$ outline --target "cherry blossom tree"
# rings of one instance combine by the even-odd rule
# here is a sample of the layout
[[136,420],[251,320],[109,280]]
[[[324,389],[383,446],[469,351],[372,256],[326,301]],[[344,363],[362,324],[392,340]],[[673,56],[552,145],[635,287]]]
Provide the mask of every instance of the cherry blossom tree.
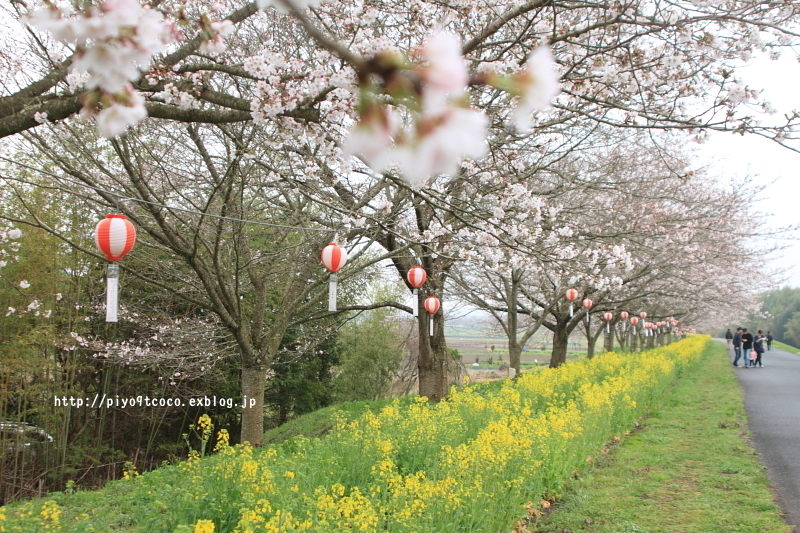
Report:
[[[289,188],[312,206],[335,213],[385,248],[402,276],[413,263],[425,265],[431,280],[429,290],[440,294],[454,264],[465,256],[461,243],[466,240],[523,249],[505,235],[506,212],[491,213],[499,191],[516,183],[528,191],[520,203],[527,204],[538,187],[552,192],[578,217],[584,205],[610,207],[631,199],[596,176],[588,183],[603,194],[580,196],[567,190],[578,178],[560,181],[553,178],[571,168],[545,173],[582,145],[600,146],[605,140],[594,135],[604,126],[619,130],[677,129],[702,140],[707,130],[751,132],[785,145],[794,138],[798,113],[772,123],[758,123],[752,108],[769,109],[755,91],[736,80],[735,68],[756,51],[778,54],[798,39],[793,25],[800,8],[792,3],[733,2],[721,5],[701,1],[667,5],[649,0],[603,3],[577,1],[556,5],[538,0],[526,2],[314,2],[283,0],[242,4],[162,1],[148,9],[133,0],[114,0],[100,4],[80,3],[74,14],[49,3],[14,4],[14,16],[31,25],[4,44],[2,59],[19,75],[4,78],[0,107],[0,137],[27,131],[46,121],[60,122],[79,113],[94,116],[102,135],[113,136],[147,116],[171,122],[227,124],[254,123],[265,133],[256,160],[264,159],[282,182],[269,184],[277,190]],[[608,223],[595,235],[587,231],[572,249],[586,253],[587,272],[557,274],[547,298],[538,294],[537,309],[549,309],[566,287],[581,281],[586,295],[610,294],[612,286],[659,278],[664,267],[643,263],[628,278],[612,275],[607,285],[588,279],[607,266],[589,250],[611,245]],[[421,320],[420,392],[435,399],[443,396],[446,347],[440,318],[431,337]],[[638,175],[639,201],[629,216],[648,221],[660,211],[650,211],[648,184],[661,186],[661,181]],[[645,250],[662,244],[650,223],[641,222],[634,243]],[[581,314],[570,319],[557,310],[558,318],[542,323],[556,332],[561,347],[565,329],[577,325]],[[170,238],[154,210],[157,234]],[[674,183],[673,199],[686,193]]]

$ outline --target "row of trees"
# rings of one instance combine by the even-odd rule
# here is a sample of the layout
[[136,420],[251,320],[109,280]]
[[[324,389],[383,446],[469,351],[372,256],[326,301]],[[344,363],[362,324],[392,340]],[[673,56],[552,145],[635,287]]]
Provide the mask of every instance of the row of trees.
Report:
[[[684,145],[687,133],[700,141],[709,129],[762,135],[782,144],[791,143],[798,114],[772,124],[760,124],[753,109],[769,107],[735,77],[735,68],[755,52],[778,54],[798,37],[793,23],[800,9],[794,2],[665,3],[649,0],[617,2],[553,2],[330,1],[311,6],[295,0],[253,3],[161,1],[152,7],[182,23],[173,29],[182,35],[117,94],[93,77],[96,67],[113,67],[108,57],[81,74],[70,65],[87,65],[98,45],[111,56],[142,37],[140,25],[70,45],[65,14],[54,9],[33,18],[53,34],[26,26],[22,4],[14,3],[8,12],[13,28],[0,50],[3,65],[0,130],[3,140],[4,219],[16,226],[39,229],[73,253],[100,263],[91,243],[91,229],[102,212],[127,214],[140,230],[139,246],[123,263],[124,282],[150,286],[141,304],[175,318],[184,346],[165,355],[146,342],[131,342],[126,332],[98,335],[96,353],[118,354],[131,364],[196,361],[197,376],[209,369],[199,351],[240,371],[239,393],[260,403],[241,412],[241,440],[262,443],[265,393],[275,364],[291,352],[320,351],[346,314],[385,308],[411,313],[404,298],[365,298],[368,283],[389,263],[399,285],[412,265],[424,266],[429,279],[418,299],[434,293],[447,303],[465,300],[490,312],[508,334],[512,363],[518,370],[521,345],[542,326],[554,333],[553,367],[565,361],[567,336],[584,322],[584,310],[570,317],[563,294],[571,286],[596,302],[592,312],[645,310],[656,320],[674,316],[687,326],[738,312],[735,296],[752,289],[759,256],[738,253],[758,224],[735,214],[744,194],[737,184],[720,185],[691,164]],[[417,320],[419,393],[437,401],[445,397],[454,363],[445,339],[443,316]],[[335,315],[323,310],[325,278],[317,254],[330,239],[346,245],[353,256],[340,278],[352,298]],[[98,137],[93,123],[76,116],[84,99],[84,116],[143,105],[151,118],[112,140]],[[92,17],[111,16],[129,2],[108,3]],[[49,217],[54,203],[74,211],[72,218]],[[69,268],[64,275],[82,280],[89,271]]]
[[785,287],[780,289],[768,291],[762,294],[760,299],[761,303],[760,308],[748,317],[748,322],[757,325],[756,329],[760,329],[771,332],[776,339],[793,346],[800,346],[800,289]]

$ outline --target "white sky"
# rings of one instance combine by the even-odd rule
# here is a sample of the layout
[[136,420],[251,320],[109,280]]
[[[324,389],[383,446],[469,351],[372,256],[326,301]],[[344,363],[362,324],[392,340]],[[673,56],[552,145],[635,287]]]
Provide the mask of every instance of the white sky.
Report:
[[[698,163],[709,166],[714,174],[727,181],[731,178],[751,177],[751,183],[768,187],[758,200],[756,210],[771,213],[771,227],[800,226],[800,154],[779,146],[775,143],[752,135],[745,136],[718,133],[712,134],[709,141],[698,148]],[[750,87],[763,90],[762,96],[769,100],[778,111],[775,120],[794,109],[800,109],[800,62],[790,53],[775,61],[764,59],[753,60],[748,66],[737,69],[736,75],[745,81]],[[775,242],[787,246],[785,250],[772,254],[769,267],[785,271],[785,284],[800,288],[800,229]],[[800,150],[800,141],[795,145]],[[747,216],[743,208],[742,216]]]

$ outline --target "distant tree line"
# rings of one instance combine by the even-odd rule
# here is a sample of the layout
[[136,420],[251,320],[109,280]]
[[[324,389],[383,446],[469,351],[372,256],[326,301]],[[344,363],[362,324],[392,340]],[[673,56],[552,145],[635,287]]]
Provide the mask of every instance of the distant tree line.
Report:
[[758,320],[758,329],[764,329],[770,331],[776,340],[795,346],[800,346],[800,288],[793,288],[785,287],[780,289],[769,291],[763,294],[762,299],[763,301],[760,316]]

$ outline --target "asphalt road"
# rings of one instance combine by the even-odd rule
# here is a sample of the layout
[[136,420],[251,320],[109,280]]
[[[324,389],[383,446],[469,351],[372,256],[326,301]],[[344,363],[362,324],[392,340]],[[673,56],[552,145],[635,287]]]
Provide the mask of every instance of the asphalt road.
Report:
[[779,500],[788,522],[794,526],[796,531],[800,531],[800,355],[774,349],[765,353],[762,359],[765,368],[735,368],[743,392],[754,444],[767,468],[767,474],[773,486],[777,491]]

